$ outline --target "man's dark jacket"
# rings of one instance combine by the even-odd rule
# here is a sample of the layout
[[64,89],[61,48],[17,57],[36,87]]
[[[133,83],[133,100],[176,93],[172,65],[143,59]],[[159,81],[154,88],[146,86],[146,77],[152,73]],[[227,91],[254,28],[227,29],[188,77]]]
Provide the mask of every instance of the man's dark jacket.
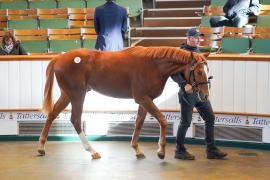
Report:
[[[173,75],[170,77],[178,84],[180,88],[179,93],[181,92],[182,94],[184,91],[184,86],[186,85],[186,81],[180,73]],[[199,53],[200,51],[199,47],[196,47],[190,46],[185,43],[181,44],[180,48],[188,51]]]
[[98,34],[97,39],[95,47],[98,50],[111,51],[115,51],[122,50],[124,46],[123,41],[124,35],[127,30],[127,13],[126,9],[120,6],[113,2],[106,2],[104,5],[100,6],[95,9],[94,20],[95,32],[96,30],[97,36]]

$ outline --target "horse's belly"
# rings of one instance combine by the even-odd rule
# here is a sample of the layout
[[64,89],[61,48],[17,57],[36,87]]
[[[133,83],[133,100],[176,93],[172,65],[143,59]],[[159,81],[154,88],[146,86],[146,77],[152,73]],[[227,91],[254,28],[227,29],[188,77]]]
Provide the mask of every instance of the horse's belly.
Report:
[[132,98],[132,96],[129,90],[128,92],[127,89],[122,90],[118,88],[115,89],[111,87],[106,87],[108,88],[104,87],[105,88],[92,87],[92,91],[93,90],[107,96],[118,98]]
[[91,82],[91,79],[89,83],[90,89],[91,89],[102,94],[113,97],[120,98],[131,98],[132,96],[130,84],[130,80],[126,77],[128,76],[117,76],[116,72],[114,75],[112,74],[104,76],[104,74],[99,76],[96,76]]
[[115,66],[107,66],[109,67],[97,68],[88,73],[88,84],[90,88],[91,89],[105,95],[118,98],[132,98],[131,94],[130,80],[128,72],[127,73],[125,69]]

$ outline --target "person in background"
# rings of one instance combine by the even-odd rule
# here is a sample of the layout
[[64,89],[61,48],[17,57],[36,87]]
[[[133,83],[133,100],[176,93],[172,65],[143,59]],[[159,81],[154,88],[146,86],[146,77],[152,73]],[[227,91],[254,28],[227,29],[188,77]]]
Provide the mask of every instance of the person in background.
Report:
[[105,0],[108,1],[104,4],[100,6],[95,9],[94,20],[94,26],[97,36],[96,44],[95,47],[97,50],[108,51],[115,51],[122,50],[124,47],[124,37],[125,33],[127,30],[127,19],[128,17],[126,9],[118,5],[113,1],[115,0]]
[[223,8],[225,15],[224,17],[214,16],[210,18],[210,23],[211,27],[229,26],[234,27],[242,27],[247,24],[249,20],[249,16],[254,15],[258,15],[259,13],[259,0],[227,0],[227,1]]
[[21,45],[20,42],[15,40],[15,38],[11,32],[7,31],[2,38],[2,45],[0,49],[0,55],[27,55],[26,51],[24,49]]
[[[193,90],[192,85],[187,83],[184,79],[181,74],[177,74],[170,77],[179,85],[180,89],[178,94],[181,107],[181,121],[179,125],[177,133],[176,142],[175,158],[185,160],[194,160],[195,156],[189,153],[184,145],[186,133],[190,126],[192,119],[193,109],[195,106],[198,112],[205,122],[205,138],[207,150],[206,149],[207,159],[221,159],[228,155],[222,152],[215,146],[214,139],[214,128],[215,118],[210,101],[208,99],[205,101],[201,101],[197,94]],[[180,48],[193,52],[199,53],[200,51],[199,47],[200,43],[200,37],[202,34],[198,32],[196,28],[192,28],[187,31],[187,39],[186,43],[182,44]]]

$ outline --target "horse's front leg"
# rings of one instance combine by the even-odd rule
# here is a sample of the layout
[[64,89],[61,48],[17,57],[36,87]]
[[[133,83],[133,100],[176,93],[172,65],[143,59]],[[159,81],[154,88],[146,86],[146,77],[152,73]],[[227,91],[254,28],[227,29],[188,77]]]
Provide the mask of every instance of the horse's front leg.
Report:
[[135,151],[136,155],[137,158],[140,159],[145,158],[145,156],[143,152],[139,149],[138,143],[139,137],[143,123],[144,123],[145,117],[147,112],[145,110],[142,106],[139,106],[137,114],[136,123],[132,138],[131,145]]
[[166,138],[166,129],[168,124],[167,121],[163,115],[156,106],[153,102],[153,101],[150,97],[146,96],[142,98],[138,99],[140,100],[135,100],[141,103],[139,104],[142,105],[145,109],[146,110],[153,116],[157,119],[160,125],[160,132],[159,145],[158,154],[157,154],[160,159],[164,159],[165,157]]

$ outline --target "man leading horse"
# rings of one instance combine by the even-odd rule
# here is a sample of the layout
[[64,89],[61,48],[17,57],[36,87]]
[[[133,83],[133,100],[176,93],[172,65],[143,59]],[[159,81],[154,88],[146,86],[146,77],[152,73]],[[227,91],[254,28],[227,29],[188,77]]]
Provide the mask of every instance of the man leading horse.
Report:
[[[179,101],[181,105],[181,121],[177,133],[177,143],[175,153],[175,158],[185,160],[194,160],[195,156],[189,153],[184,145],[186,133],[190,126],[192,119],[193,109],[195,106],[198,112],[205,122],[205,138],[207,149],[207,159],[221,159],[227,156],[227,154],[222,152],[215,146],[214,141],[214,128],[215,116],[213,112],[211,104],[209,100],[202,101],[196,90],[196,86],[192,85],[188,82],[182,77],[181,73],[171,76],[175,82],[177,82],[180,88],[178,95],[179,95]],[[187,39],[186,43],[182,44],[180,48],[190,51],[199,53],[200,51],[199,47],[200,43],[200,37],[202,34],[198,32],[196,28],[192,28],[187,31]]]

